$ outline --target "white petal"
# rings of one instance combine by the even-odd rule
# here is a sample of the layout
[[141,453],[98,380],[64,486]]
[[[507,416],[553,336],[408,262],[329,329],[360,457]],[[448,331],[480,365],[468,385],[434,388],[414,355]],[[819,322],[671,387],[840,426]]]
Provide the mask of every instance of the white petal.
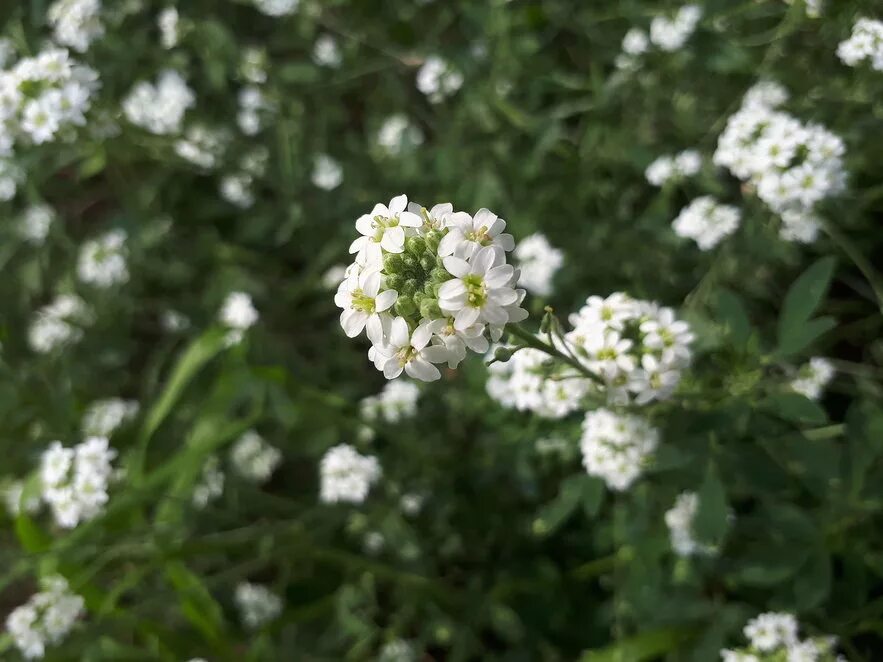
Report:
[[451,255],[454,253],[457,246],[464,237],[457,231],[451,231],[443,237],[439,244],[438,250],[438,254],[443,257]]
[[499,234],[495,239],[495,244],[507,252],[512,251],[515,247],[515,243],[514,239],[512,235],[507,233]]
[[375,310],[378,312],[382,312],[387,310],[394,305],[397,299],[397,294],[396,290],[386,290],[378,295],[375,300]]
[[420,216],[411,212],[401,212],[399,216],[399,225],[406,227],[420,227],[423,225],[423,221]]
[[389,335],[390,344],[397,348],[405,347],[409,344],[410,336],[407,323],[403,317],[396,317],[392,323]]
[[363,312],[350,309],[342,312],[340,319],[341,325],[347,336],[351,338],[359,335],[365,327],[369,317]]
[[356,222],[356,228],[359,233],[366,236],[372,235],[374,231],[374,225],[373,218],[366,214],[358,218]]
[[394,379],[402,374],[403,367],[397,358],[391,358],[383,365],[383,374],[388,379]]
[[411,341],[412,347],[418,350],[422,350],[429,342],[433,335],[432,328],[433,322],[427,322],[420,323],[412,335]]
[[443,261],[444,266],[447,271],[457,278],[462,278],[470,273],[470,265],[465,260],[453,256],[449,257],[445,257]]
[[380,245],[386,250],[390,252],[402,252],[403,250],[405,236],[403,227],[395,226],[397,227],[388,228],[384,233]]
[[488,300],[493,303],[499,306],[507,306],[513,304],[517,301],[518,296],[514,290],[510,288],[497,288],[499,289],[492,290],[488,292]]
[[501,307],[495,304],[488,302],[481,310],[482,318],[490,324],[498,325],[501,324],[505,324],[508,320],[508,316],[505,310]]
[[467,291],[465,284],[461,280],[455,279],[451,279],[442,284],[439,289],[439,298],[449,299],[458,297],[465,294]]
[[471,273],[476,274],[484,274],[490,270],[494,265],[496,257],[496,250],[491,246],[481,248],[474,256],[471,261]]
[[371,218],[378,216],[385,218],[392,216],[389,209],[384,205],[379,203],[375,205],[370,214]]
[[470,326],[476,322],[480,313],[479,309],[472,307],[462,307],[457,313],[454,320],[454,328],[457,330],[462,330]]
[[405,367],[407,374],[413,378],[426,382],[437,381],[441,376],[440,371],[432,364],[419,359],[415,359],[407,363]]
[[504,286],[514,274],[514,268],[510,265],[502,265],[491,268],[487,273],[484,280],[488,288],[495,288]]
[[381,279],[380,272],[373,270],[362,274],[360,278],[363,292],[367,297],[376,297],[379,291]]
[[393,198],[390,202],[389,207],[390,216],[394,216],[401,213],[406,209],[407,205],[407,196],[403,194]]
[[382,343],[384,339],[384,331],[380,316],[375,314],[369,316],[366,324],[367,336],[372,343],[376,345]]
[[450,353],[448,349],[443,345],[434,345],[425,348],[420,354],[420,357],[432,363],[443,363],[448,361]]

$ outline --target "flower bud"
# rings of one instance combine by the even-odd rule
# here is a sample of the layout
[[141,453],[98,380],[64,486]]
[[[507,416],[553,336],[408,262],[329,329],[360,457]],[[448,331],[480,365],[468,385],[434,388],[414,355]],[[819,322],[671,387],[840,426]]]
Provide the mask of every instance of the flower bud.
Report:
[[505,363],[509,361],[512,357],[513,353],[511,349],[506,347],[499,347],[495,350],[494,357],[496,361]]
[[433,270],[436,266],[436,262],[434,258],[424,253],[420,258],[419,262],[421,267],[424,271],[429,272]]
[[401,254],[386,253],[383,258],[383,264],[384,270],[387,274],[394,273],[401,271],[404,265]]
[[409,237],[405,243],[405,250],[410,255],[419,258],[425,250],[426,246],[423,238],[415,236],[416,237]]
[[441,317],[442,313],[439,307],[436,299],[427,297],[423,299],[420,305],[420,312],[422,317],[432,319]]
[[417,306],[412,298],[405,296],[399,296],[394,306],[395,311],[397,315],[407,318],[417,312]]

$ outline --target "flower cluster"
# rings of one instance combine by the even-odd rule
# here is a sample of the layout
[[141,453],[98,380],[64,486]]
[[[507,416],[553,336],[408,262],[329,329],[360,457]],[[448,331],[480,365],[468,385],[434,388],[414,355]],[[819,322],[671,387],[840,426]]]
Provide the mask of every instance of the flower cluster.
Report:
[[812,357],[809,362],[800,368],[797,374],[790,383],[790,388],[794,391],[801,394],[810,399],[817,400],[821,398],[824,389],[834,376],[835,370],[830,361],[821,357]]
[[181,75],[177,72],[169,69],[160,73],[155,84],[145,81],[137,82],[123,102],[122,106],[125,116],[131,123],[157,135],[172,135],[180,133],[185,113],[190,108],[195,105],[195,95]]
[[741,109],[729,118],[725,129],[719,138],[714,158],[715,164],[726,167],[735,176],[750,183],[760,197],[782,220],[781,237],[786,240],[808,243],[815,240],[821,224],[813,209],[821,201],[842,191],[845,186],[845,172],[843,163],[844,143],[839,137],[819,125],[802,123],[790,115],[777,109],[787,98],[787,92],[775,83],[761,82],[746,94]]
[[127,263],[126,234],[123,230],[116,229],[108,232],[98,238],[86,241],[81,245],[77,267],[77,275],[82,282],[101,288],[109,287],[127,282],[129,278],[129,272]]
[[535,233],[520,240],[513,253],[520,270],[518,285],[530,292],[539,296],[549,296],[552,292],[552,282],[555,275],[563,264],[564,259],[562,251],[551,246],[545,236],[539,233]]
[[196,124],[187,128],[184,135],[175,142],[174,147],[175,152],[179,157],[204,170],[211,170],[218,166],[229,138],[229,134],[225,131],[211,128],[201,124]]
[[28,206],[22,214],[19,223],[19,235],[29,243],[37,245],[42,244],[45,240],[56,217],[54,210],[49,205],[43,204],[33,204]]
[[85,602],[82,597],[71,592],[67,580],[59,575],[50,575],[41,580],[41,591],[35,594],[24,604],[14,609],[6,618],[6,629],[16,646],[26,659],[36,659],[44,657],[47,647],[60,644],[70,631],[84,610]]
[[383,123],[377,133],[377,145],[386,153],[394,156],[423,144],[424,139],[422,131],[404,114],[395,114],[388,117]]
[[311,180],[314,185],[319,188],[326,191],[330,191],[340,186],[343,180],[343,170],[339,162],[327,154],[319,154],[315,159],[311,176]]
[[258,321],[259,315],[253,304],[250,296],[243,292],[233,292],[228,295],[223,304],[219,316],[220,322],[229,329],[226,338],[226,345],[238,344],[244,338],[244,333]]
[[672,224],[672,228],[678,236],[694,240],[700,249],[704,251],[712,249],[726,237],[733,234],[739,227],[741,220],[741,214],[738,208],[718,202],[711,196],[701,196],[693,201],[681,211]]
[[727,649],[721,651],[722,662],[772,662],[773,660],[785,662],[846,662],[842,656],[837,656],[835,651],[836,639],[832,637],[816,637],[801,640],[798,635],[799,629],[798,621],[792,614],[777,612],[767,612],[759,615],[747,623],[743,630],[744,635],[749,641],[749,647],[738,649]]
[[236,586],[235,595],[235,601],[243,622],[248,628],[257,629],[274,619],[281,613],[283,605],[282,600],[265,586],[247,582],[243,582]]
[[523,320],[528,315],[520,306],[526,291],[515,288],[519,273],[506,262],[506,253],[516,246],[512,236],[503,232],[507,223],[485,208],[473,215],[453,211],[451,204],[437,205],[430,210],[411,204],[404,195],[394,198],[388,206],[381,204],[355,222],[361,236],[352,243],[349,251],[357,255],[336,293],[335,302],[343,310],[340,320],[345,333],[353,338],[365,331],[373,345],[368,356],[389,380],[405,373],[418,380],[433,381],[442,376],[436,364],[445,363],[454,370],[466,356],[469,349],[483,354],[489,347],[488,337],[498,341],[506,324]]
[[312,54],[312,59],[317,65],[332,68],[336,68],[340,66],[342,62],[342,55],[336,39],[330,35],[324,34],[319,37],[315,42]]
[[670,397],[679,383],[682,371],[690,362],[693,336],[687,323],[677,319],[673,310],[648,301],[636,300],[623,293],[615,293],[606,298],[591,296],[580,310],[568,318],[572,329],[553,339],[557,349],[597,377],[593,381],[572,365],[554,360],[541,350],[532,348],[518,349],[507,363],[495,363],[490,366],[491,377],[486,385],[489,394],[504,405],[550,418],[560,418],[581,408],[585,396],[602,396],[611,404],[645,404]]
[[844,64],[854,67],[864,60],[868,60],[875,71],[883,71],[883,22],[866,18],[859,18],[854,25],[850,38],[840,43],[837,49],[837,55]]
[[249,430],[240,437],[231,449],[230,458],[232,463],[238,474],[250,481],[257,483],[263,483],[268,479],[282,460],[282,456],[279,450],[268,443],[258,434],[254,430]]
[[48,353],[63,345],[78,341],[82,336],[83,332],[81,326],[89,321],[91,315],[84,301],[75,295],[66,294],[57,296],[52,303],[45,306],[38,311],[30,325],[28,332],[28,342],[33,350],[40,353]]
[[376,457],[360,455],[353,447],[346,444],[340,444],[329,449],[322,458],[320,466],[320,501],[327,503],[345,502],[360,503],[365,500],[371,487],[381,477],[381,469]]
[[667,155],[661,156],[652,162],[645,170],[645,177],[650,184],[659,187],[664,186],[671,181],[679,181],[697,174],[701,168],[702,162],[700,154],[694,150],[686,150],[674,155]]
[[19,184],[25,179],[25,173],[15,162],[8,158],[3,158],[2,154],[9,151],[10,147],[10,138],[3,134],[2,122],[0,125],[0,201],[7,201],[11,200],[15,197]]
[[237,97],[239,108],[237,115],[237,124],[242,133],[248,136],[253,136],[259,133],[264,126],[263,116],[274,109],[274,105],[265,95],[261,87],[256,84],[249,84],[240,90]]
[[380,394],[363,398],[360,404],[360,411],[363,419],[369,422],[381,420],[390,424],[396,423],[406,418],[411,418],[416,415],[419,392],[417,385],[412,382],[404,380],[396,380],[385,385]]
[[299,6],[300,0],[253,0],[255,7],[261,12],[269,16],[278,17],[293,14]]
[[[10,69],[0,72],[0,156],[10,156],[16,142],[24,138],[32,144],[41,144],[51,142],[61,137],[70,137],[74,127],[86,125],[85,116],[91,106],[93,94],[98,86],[96,71],[72,61],[67,49],[48,47],[35,56],[22,58]],[[13,181],[17,179],[14,172],[4,175]]]
[[113,473],[111,462],[116,456],[116,451],[109,447],[107,437],[92,437],[72,448],[66,448],[59,442],[53,442],[42,455],[40,474],[43,500],[49,505],[57,524],[64,528],[75,528],[79,522],[92,519],[100,514],[108,500],[107,489]]
[[179,13],[175,7],[167,7],[159,13],[157,20],[157,26],[160,31],[160,41],[163,48],[167,50],[174,48],[178,43],[180,38],[179,21]]
[[649,462],[659,442],[659,432],[644,419],[634,415],[618,413],[602,408],[587,413],[582,424],[581,448],[584,467],[588,474],[603,479],[609,488],[619,491],[626,490],[641,474]]
[[669,531],[672,548],[677,555],[684,557],[699,555],[711,555],[717,551],[714,547],[697,541],[693,532],[693,524],[699,505],[697,493],[685,491],[678,495],[672,508],[666,511],[664,518]]
[[429,56],[425,61],[417,73],[416,83],[418,90],[428,97],[432,103],[439,103],[454,94],[463,86],[464,76],[448,62],[439,56]]
[[83,416],[81,427],[83,435],[87,437],[111,437],[116,430],[122,425],[133,419],[139,411],[139,405],[136,401],[124,400],[117,397],[93,402]]
[[47,10],[47,20],[53,28],[55,41],[82,53],[87,50],[92,42],[104,34],[104,27],[101,21],[101,0],[58,0]]
[[7,511],[12,517],[16,517],[23,512],[30,514],[38,512],[41,506],[41,500],[39,495],[25,494],[25,485],[23,481],[15,480],[10,482],[6,482],[2,489],[2,497]]
[[651,22],[649,34],[642,29],[636,27],[629,30],[624,37],[622,44],[622,53],[617,57],[616,64],[619,69],[635,69],[638,65],[638,58],[650,50],[651,45],[662,51],[671,52],[681,49],[696,29],[702,14],[702,9],[697,5],[692,4],[681,7],[673,16],[657,15]]
[[202,469],[201,475],[194,488],[192,496],[192,502],[196,508],[203,508],[211,502],[220,497],[223,493],[225,477],[220,467],[220,460],[215,456],[210,456],[206,461]]
[[232,204],[243,209],[250,208],[254,204],[255,198],[252,188],[256,179],[262,177],[266,171],[266,167],[269,156],[265,147],[258,146],[243,155],[239,162],[239,171],[225,176],[220,180],[220,196]]

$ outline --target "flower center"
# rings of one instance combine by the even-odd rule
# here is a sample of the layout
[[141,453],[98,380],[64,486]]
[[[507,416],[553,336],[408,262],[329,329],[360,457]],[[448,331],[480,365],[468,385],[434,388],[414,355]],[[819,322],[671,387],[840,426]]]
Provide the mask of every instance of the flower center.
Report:
[[462,279],[467,289],[467,302],[470,307],[477,308],[481,308],[487,301],[486,289],[482,277],[477,274],[469,274]]
[[490,244],[492,240],[488,233],[488,229],[485,225],[477,230],[467,231],[464,236],[468,239],[484,246]]
[[374,298],[364,294],[361,288],[358,288],[351,293],[353,308],[368,314],[373,314],[375,310],[375,300]]

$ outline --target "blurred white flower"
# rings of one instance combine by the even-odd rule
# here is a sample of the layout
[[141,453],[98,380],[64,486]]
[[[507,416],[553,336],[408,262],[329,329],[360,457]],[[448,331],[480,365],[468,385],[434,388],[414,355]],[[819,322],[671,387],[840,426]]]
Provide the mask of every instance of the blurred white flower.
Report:
[[242,581],[236,588],[235,595],[235,601],[244,624],[251,629],[257,629],[273,620],[281,613],[283,606],[282,600],[265,586]]
[[327,503],[345,502],[360,503],[365,500],[371,487],[381,476],[381,469],[376,458],[359,454],[352,446],[341,444],[328,449],[321,461],[320,501]]
[[129,272],[127,263],[126,234],[123,230],[112,230],[95,239],[84,242],[80,250],[77,266],[77,275],[81,281],[98,287],[105,288],[124,283],[129,280]]
[[328,191],[335,189],[343,182],[343,170],[339,163],[327,154],[320,154],[315,158],[313,170],[311,176],[311,180],[314,185],[319,188]]

